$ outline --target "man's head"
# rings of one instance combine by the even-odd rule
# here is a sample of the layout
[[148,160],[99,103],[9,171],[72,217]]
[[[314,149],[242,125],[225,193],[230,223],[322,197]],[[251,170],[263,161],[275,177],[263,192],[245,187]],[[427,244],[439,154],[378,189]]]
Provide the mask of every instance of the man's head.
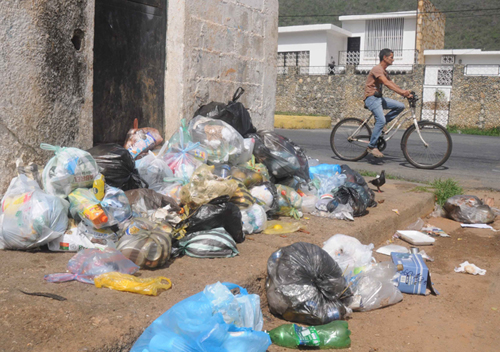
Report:
[[380,51],[379,56],[380,62],[384,61],[385,56],[386,57],[390,57],[392,53],[392,60],[393,58],[393,51],[391,49],[385,48]]

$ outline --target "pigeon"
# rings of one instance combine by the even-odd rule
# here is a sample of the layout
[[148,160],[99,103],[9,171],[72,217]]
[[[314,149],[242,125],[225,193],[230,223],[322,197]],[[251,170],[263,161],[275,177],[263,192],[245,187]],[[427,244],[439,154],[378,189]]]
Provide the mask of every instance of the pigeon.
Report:
[[369,181],[371,183],[375,186],[376,186],[379,193],[381,193],[380,187],[385,184],[385,170],[382,170],[381,174],[379,175],[374,179]]

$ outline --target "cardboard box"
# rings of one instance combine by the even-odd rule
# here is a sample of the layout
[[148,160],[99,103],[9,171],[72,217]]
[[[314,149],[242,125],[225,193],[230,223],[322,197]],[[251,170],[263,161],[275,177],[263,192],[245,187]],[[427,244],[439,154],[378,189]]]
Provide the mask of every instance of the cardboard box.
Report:
[[401,253],[391,252],[392,262],[399,266],[397,271],[400,275],[398,282],[398,287],[401,292],[405,293],[426,295],[426,289],[428,289],[435,295],[440,294],[433,288],[429,271],[421,255],[409,253]]

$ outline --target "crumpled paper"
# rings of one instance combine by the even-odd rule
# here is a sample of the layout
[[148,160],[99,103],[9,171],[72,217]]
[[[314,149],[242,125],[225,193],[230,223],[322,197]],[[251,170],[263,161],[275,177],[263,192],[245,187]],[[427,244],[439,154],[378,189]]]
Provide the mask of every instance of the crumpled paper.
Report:
[[454,269],[455,272],[463,272],[468,273],[474,275],[485,275],[486,271],[486,270],[480,268],[473,264],[468,262],[469,261],[464,261],[466,262],[461,263],[459,267]]

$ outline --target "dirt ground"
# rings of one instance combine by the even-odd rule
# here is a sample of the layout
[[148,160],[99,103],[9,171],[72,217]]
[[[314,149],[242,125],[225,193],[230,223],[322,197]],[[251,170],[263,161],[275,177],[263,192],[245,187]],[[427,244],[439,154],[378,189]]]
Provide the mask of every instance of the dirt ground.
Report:
[[[420,215],[428,214],[432,207],[432,198],[429,194],[415,192],[413,184],[390,181],[376,199],[382,202],[367,215],[353,222],[335,221],[311,216],[301,221],[307,226],[308,234],[303,232],[281,236],[254,235],[238,246],[241,255],[230,259],[197,259],[186,257],[178,258],[167,267],[156,271],[140,270],[142,277],[165,276],[172,280],[173,288],[155,297],[145,296],[98,288],[77,282],[54,284],[43,282],[43,275],[56,272],[64,272],[67,262],[74,254],[43,251],[30,252],[0,251],[0,330],[0,351],[128,351],[143,329],[175,303],[202,290],[206,285],[219,281],[234,282],[261,296],[265,329],[269,330],[286,322],[271,315],[267,307],[264,288],[267,259],[274,250],[298,241],[306,241],[320,245],[332,235],[339,233],[355,236],[365,243],[374,243],[376,248],[390,240],[395,229],[403,229]],[[434,245],[423,248],[436,261],[427,262],[435,288],[440,292],[439,296],[425,296],[405,295],[403,301],[393,306],[369,312],[355,313],[348,319],[352,342],[351,351],[497,351],[499,342],[500,302],[500,275],[499,232],[474,229],[461,229],[459,223],[441,218],[429,218],[428,222],[448,232],[452,238],[438,238]],[[466,260],[488,271],[484,277],[453,272],[453,268]],[[54,293],[66,297],[67,301],[58,301],[43,297],[23,295],[19,290]],[[478,197],[491,196],[500,204],[500,192],[473,191]],[[388,261],[389,257],[374,253],[377,261]],[[282,347],[270,346],[269,351],[286,351]],[[500,230],[500,218],[492,226]],[[396,244],[410,245],[397,239]],[[400,216],[396,214],[392,209],[399,209]]]

